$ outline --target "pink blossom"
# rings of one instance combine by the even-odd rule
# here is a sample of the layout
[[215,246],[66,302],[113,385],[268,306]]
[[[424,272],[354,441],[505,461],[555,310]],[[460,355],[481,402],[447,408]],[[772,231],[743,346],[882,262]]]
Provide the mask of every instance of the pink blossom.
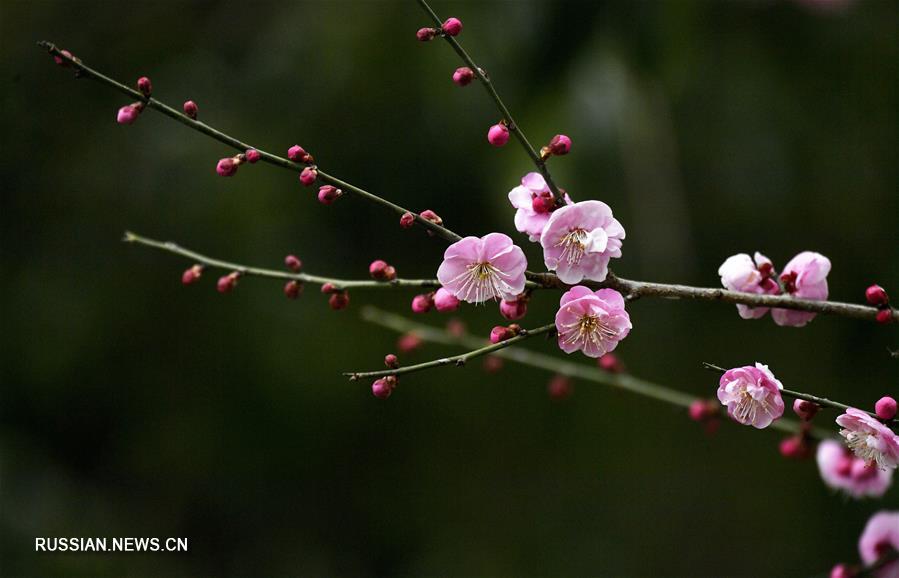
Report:
[[565,293],[560,300],[560,307],[555,318],[555,323],[558,333],[558,342],[561,349],[569,354],[580,349],[588,357],[597,358],[614,350],[619,342],[626,337],[632,327],[623,297],[620,293],[612,289],[601,289],[594,292],[583,286],[575,286]]
[[450,17],[444,22],[442,26],[442,30],[449,36],[456,36],[461,33],[463,27],[462,23],[459,19],[454,17]]
[[522,318],[526,315],[528,306],[528,298],[524,296],[520,296],[516,299],[511,301],[504,300],[500,302],[499,307],[500,314],[507,319],[514,321]]
[[863,460],[854,456],[845,446],[832,439],[824,439],[818,446],[816,459],[820,474],[824,482],[828,487],[842,491],[855,498],[874,497],[881,497],[892,484],[893,470],[882,470],[868,464]]
[[[542,175],[536,172],[532,172],[525,175],[521,180],[521,185],[516,187],[509,192],[508,197],[513,207],[517,209],[514,219],[515,226],[518,231],[529,235],[529,239],[534,242],[539,242],[544,227],[549,220],[554,204],[553,196]],[[565,202],[569,205],[573,204],[566,193]]]
[[[899,511],[880,511],[872,516],[868,521],[859,539],[859,551],[862,561],[869,566],[880,560],[883,556],[891,552],[899,550]],[[878,578],[899,578],[899,561],[893,561],[883,566],[872,575]]]
[[[830,259],[816,252],[805,251],[795,256],[784,268],[780,276],[785,292],[798,298],[817,300],[826,300],[828,295],[828,287],[826,278],[831,268]],[[802,327],[815,317],[816,313],[783,309],[773,309],[772,316],[777,325]]]
[[489,128],[487,137],[490,144],[496,147],[502,147],[507,143],[510,137],[509,131],[506,125],[498,123],[498,124],[493,125]]
[[[780,293],[780,288],[772,276],[774,272],[772,262],[766,257],[756,251],[753,258],[744,253],[731,256],[719,267],[718,273],[721,277],[722,285],[728,290],[751,293],[776,295]],[[745,319],[756,319],[765,315],[770,310],[766,307],[751,307],[741,304],[737,304],[737,308],[741,317]]]
[[783,387],[766,365],[757,362],[754,366],[746,366],[730,369],[723,374],[720,380],[717,395],[720,402],[727,407],[728,415],[740,424],[753,426],[758,429],[763,429],[782,416],[785,407],[780,391]]
[[895,468],[899,465],[899,437],[891,429],[869,414],[855,408],[851,408],[836,418],[836,423],[843,428],[839,434],[845,438],[848,447],[857,457],[882,469]]
[[609,259],[621,257],[621,247],[625,234],[624,228],[614,217],[608,205],[600,201],[590,200],[560,208],[553,212],[542,233],[540,241],[543,248],[545,265],[550,271],[555,271],[561,281],[570,284],[575,284],[584,279],[603,281],[607,276]]
[[527,262],[523,252],[507,235],[499,233],[491,233],[481,238],[467,237],[451,245],[444,253],[444,260],[437,271],[437,277],[443,287],[460,300],[476,303],[492,299],[512,300],[525,289],[525,272]]

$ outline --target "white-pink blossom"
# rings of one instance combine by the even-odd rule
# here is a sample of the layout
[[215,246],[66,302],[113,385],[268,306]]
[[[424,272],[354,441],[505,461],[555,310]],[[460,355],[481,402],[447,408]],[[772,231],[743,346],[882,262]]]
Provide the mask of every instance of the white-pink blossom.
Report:
[[[718,269],[722,284],[727,289],[746,293],[776,295],[780,293],[780,289],[777,283],[772,277],[774,270],[771,260],[756,251],[753,258],[744,253],[730,256]],[[757,319],[768,313],[769,307],[752,307],[741,304],[736,304],[740,316],[745,319]]]
[[876,418],[861,410],[854,408],[850,408],[836,418],[836,423],[843,428],[839,434],[844,437],[849,449],[859,458],[882,469],[891,468],[895,469],[899,463],[899,436]]
[[615,219],[609,206],[600,201],[588,200],[554,210],[543,231],[540,242],[543,248],[545,265],[551,271],[555,271],[561,281],[568,284],[575,284],[585,279],[604,281],[608,273],[609,259],[621,257],[622,241],[625,237],[625,231],[621,224]]
[[[817,300],[826,300],[828,296],[828,286],[826,278],[831,268],[831,263],[829,259],[819,253],[808,251],[797,254],[786,266],[781,273],[780,278],[786,293],[798,298]],[[774,320],[778,325],[800,327],[805,325],[815,317],[817,313],[785,309],[773,309],[771,313]]]
[[743,425],[750,425],[758,429],[763,429],[782,416],[785,407],[780,390],[784,388],[765,364],[757,363],[753,366],[746,366],[729,369],[720,378],[717,394],[719,400],[727,409],[728,415]]
[[892,484],[893,469],[881,469],[853,455],[851,451],[838,441],[831,439],[825,439],[819,443],[816,458],[820,474],[825,484],[829,487],[841,491],[854,498],[879,497],[883,495]]
[[451,245],[445,250],[444,259],[437,272],[437,277],[443,287],[457,298],[467,302],[475,303],[493,299],[513,300],[523,292],[526,283],[525,274],[527,262],[523,252],[508,236],[500,233],[491,233],[481,238],[475,237],[467,237]]
[[[543,229],[555,208],[555,199],[543,176],[535,171],[525,175],[521,180],[521,184],[510,191],[508,195],[509,201],[516,210],[514,221],[517,230],[528,235],[530,241],[539,242]],[[566,193],[564,198],[567,205],[573,204],[570,198]]]
[[[886,555],[893,552],[899,551],[899,511],[880,511],[873,515],[868,521],[860,537],[858,546],[861,559],[867,567],[881,560]],[[895,560],[884,565],[871,575],[877,578],[899,578],[899,560]]]
[[612,289],[601,289],[594,292],[585,286],[575,286],[565,293],[560,300],[560,307],[555,318],[555,323],[558,333],[558,342],[561,349],[567,353],[580,350],[589,357],[596,358],[614,350],[619,342],[626,337],[632,327],[622,294]]

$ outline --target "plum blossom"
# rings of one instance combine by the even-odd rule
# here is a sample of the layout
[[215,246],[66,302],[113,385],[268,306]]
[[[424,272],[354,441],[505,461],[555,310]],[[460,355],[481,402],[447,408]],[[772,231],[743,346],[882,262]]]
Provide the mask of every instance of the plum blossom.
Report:
[[[815,252],[805,251],[795,256],[784,268],[780,276],[785,292],[798,298],[818,300],[825,300],[828,296],[828,286],[826,278],[831,268],[831,262],[827,257]],[[774,320],[778,325],[802,327],[814,318],[816,313],[783,309],[773,309],[771,313]]]
[[[899,511],[880,511],[872,516],[868,521],[859,539],[859,554],[866,566],[872,565],[880,560],[885,555],[894,551],[899,551]],[[879,578],[899,578],[899,559],[886,564],[871,575]]]
[[723,374],[720,380],[717,395],[720,402],[727,407],[728,415],[743,425],[750,425],[758,429],[763,429],[782,416],[785,407],[780,391],[783,387],[766,365],[757,362],[754,366],[746,366],[730,369]]
[[443,287],[457,298],[466,302],[477,303],[492,299],[514,300],[525,288],[525,271],[527,264],[523,251],[505,234],[491,233],[481,238],[467,237],[453,244],[445,250],[444,259],[437,272],[437,277]]
[[877,419],[865,412],[855,408],[848,408],[846,412],[836,418],[836,423],[843,428],[839,434],[845,438],[848,447],[856,456],[869,464],[874,464],[881,469],[891,468],[895,469],[899,463],[899,436]]
[[609,206],[600,201],[590,200],[560,208],[553,212],[542,233],[540,242],[543,248],[545,265],[549,270],[554,271],[562,282],[574,285],[584,279],[604,281],[608,273],[608,265],[610,258],[620,258],[622,241],[625,237],[625,231],[621,224],[615,219]]
[[828,487],[842,491],[855,498],[874,497],[881,497],[892,484],[893,470],[889,469],[885,470],[875,467],[864,460],[854,456],[850,450],[840,443],[832,439],[825,439],[818,446],[816,460],[822,480]]
[[[718,269],[722,284],[728,290],[758,294],[765,294],[776,295],[780,293],[780,288],[777,283],[772,277],[774,270],[772,261],[756,251],[753,258],[744,253],[734,255],[728,258]],[[752,307],[741,304],[736,305],[740,316],[745,319],[755,319],[763,317],[770,309],[765,307]]]
[[569,354],[580,349],[588,357],[597,358],[614,350],[619,342],[627,336],[632,326],[629,316],[625,309],[624,297],[618,292],[612,289],[601,289],[594,292],[583,286],[575,286],[565,293],[560,300],[560,308],[555,317],[555,323],[558,333],[558,342],[561,349]]
[[[521,185],[516,187],[509,192],[508,197],[513,207],[517,209],[514,219],[515,226],[518,231],[529,235],[529,241],[539,242],[543,229],[555,207],[555,200],[541,173],[530,172],[521,179]],[[566,193],[564,197],[567,205],[573,204],[570,198]]]

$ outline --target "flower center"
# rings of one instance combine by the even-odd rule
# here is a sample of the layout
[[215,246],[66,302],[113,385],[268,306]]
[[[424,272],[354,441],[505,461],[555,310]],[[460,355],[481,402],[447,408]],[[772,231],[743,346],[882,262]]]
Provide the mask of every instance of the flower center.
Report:
[[882,453],[876,449],[873,445],[868,443],[869,437],[876,437],[876,434],[872,433],[860,432],[843,429],[840,433],[846,440],[847,445],[857,457],[869,464],[876,464],[879,469],[886,469]]
[[583,229],[574,229],[562,238],[555,246],[563,248],[560,258],[566,261],[570,265],[577,265],[585,254],[587,243],[589,236],[587,231]]
[[617,337],[618,332],[604,322],[603,318],[595,315],[583,315],[579,319],[572,323],[562,326],[566,329],[564,337],[565,342],[569,344],[574,344],[581,343],[583,347],[591,344],[598,346],[604,341],[613,339]]
[[462,281],[458,295],[468,302],[480,302],[512,292],[510,286],[502,277],[502,273],[489,262],[483,262],[469,264],[464,272],[452,281]]
[[748,390],[744,390],[741,395],[734,412],[734,416],[742,423],[755,423],[759,410],[771,415],[770,406],[766,399],[758,400],[752,397]]

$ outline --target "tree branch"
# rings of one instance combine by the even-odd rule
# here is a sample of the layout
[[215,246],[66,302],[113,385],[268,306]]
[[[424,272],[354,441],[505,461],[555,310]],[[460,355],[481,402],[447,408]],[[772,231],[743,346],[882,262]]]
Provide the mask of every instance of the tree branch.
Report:
[[[267,152],[257,147],[250,145],[207,124],[191,118],[159,100],[144,95],[140,92],[85,65],[80,59],[67,56],[54,43],[42,41],[37,44],[47,50],[50,54],[62,59],[75,68],[77,76],[91,78],[115,89],[143,103],[146,107],[154,109],[171,118],[193,129],[241,152],[245,152],[249,149],[255,149],[261,154],[261,160],[270,164],[299,173],[307,166]],[[329,174],[316,167],[319,180],[339,188],[345,192],[351,192],[371,202],[387,208],[398,214],[411,213],[415,218],[415,222],[448,242],[460,241],[461,236],[450,230],[425,219],[416,213]]]
[[[454,37],[444,34],[444,38],[474,73],[484,87],[502,115],[508,129],[516,137],[543,177],[558,203],[564,205],[564,197],[562,193],[554,182],[545,161],[529,141],[520,127],[514,120],[509,110],[500,97],[487,73],[475,63],[471,57]],[[435,23],[436,28],[440,29],[443,21],[437,15],[425,0],[418,0],[419,4]]]
[[[699,397],[623,373],[615,374],[603,371],[597,368],[559,358],[539,352],[512,347],[490,352],[496,356],[553,373],[596,383],[619,389],[684,409],[688,408]],[[370,323],[401,333],[413,333],[423,340],[439,344],[472,348],[477,347],[482,342],[479,338],[469,335],[453,336],[440,329],[413,321],[401,316],[381,310],[372,306],[366,306],[361,309],[361,318]],[[802,431],[801,423],[788,419],[781,419],[771,423],[770,428],[789,433],[797,433]],[[821,439],[832,437],[831,432],[818,428],[813,428],[809,433],[815,437]]]
[[439,288],[440,284],[434,279],[415,280],[411,279],[395,279],[391,281],[357,280],[347,280],[248,266],[212,258],[182,247],[172,242],[164,242],[144,237],[131,232],[126,232],[123,241],[137,244],[157,249],[185,257],[199,264],[209,267],[230,271],[237,271],[242,275],[255,276],[297,281],[319,285],[332,284],[336,290],[341,290],[361,288],[366,289],[382,289],[402,287],[428,288],[432,289]]
[[[367,372],[347,372],[343,374],[353,381],[366,378],[375,378],[400,375],[417,372],[433,368],[451,365],[459,367],[464,366],[469,360],[502,350],[533,336],[552,332],[556,329],[553,323],[530,330],[523,330],[516,336],[497,343],[482,347],[482,341],[472,339],[472,343],[478,341],[477,348],[463,354],[399,368]],[[382,311],[383,315],[392,315]]]

